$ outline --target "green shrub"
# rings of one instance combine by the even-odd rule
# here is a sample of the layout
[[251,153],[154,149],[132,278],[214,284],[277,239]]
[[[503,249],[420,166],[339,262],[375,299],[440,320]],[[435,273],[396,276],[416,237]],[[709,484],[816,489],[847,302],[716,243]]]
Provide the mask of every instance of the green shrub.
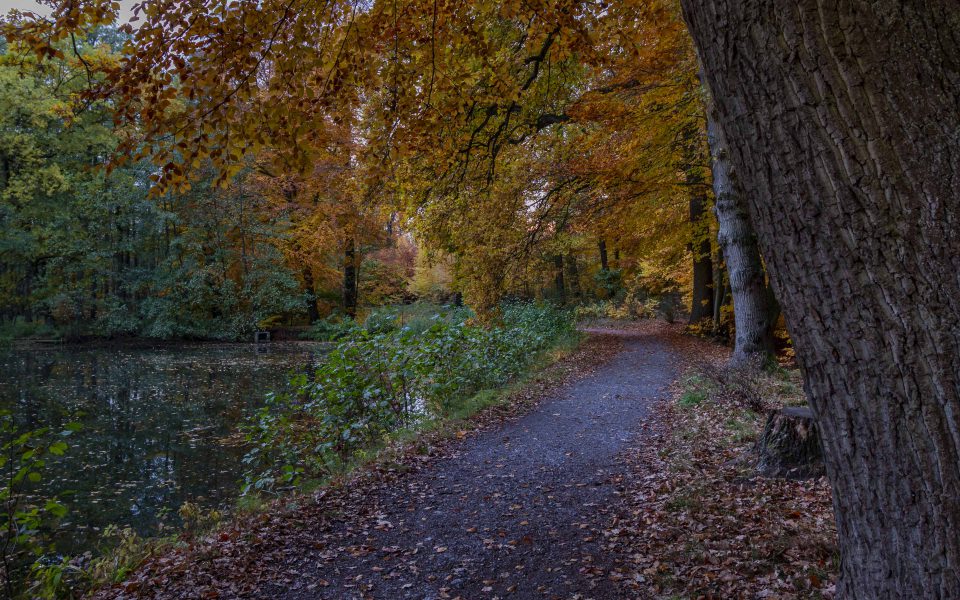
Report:
[[336,315],[316,321],[309,329],[301,334],[301,338],[315,341],[326,342],[336,341],[349,335],[359,326],[354,321],[348,317],[341,317]]
[[56,498],[38,498],[29,487],[41,481],[46,474],[48,461],[64,454],[68,447],[65,438],[81,428],[78,423],[69,423],[58,434],[47,428],[25,430],[16,423],[10,410],[0,410],[0,583],[7,597],[14,598],[23,592],[22,587],[33,564],[49,549],[43,532],[66,515],[68,509]]
[[408,284],[409,278],[406,267],[400,264],[395,264],[374,259],[366,259],[361,265],[359,275],[359,301],[361,305],[370,306],[378,306],[403,302],[412,299],[412,295],[408,290]]
[[26,338],[52,338],[59,337],[59,334],[54,327],[43,321],[30,321],[23,317],[15,317],[14,319],[0,323],[0,340],[9,341]]
[[603,292],[603,297],[608,298],[614,298],[622,291],[622,273],[620,269],[601,269],[594,275],[594,280],[597,288]]
[[393,332],[400,328],[400,319],[399,312],[394,309],[387,308],[385,309],[377,309],[371,312],[367,317],[364,323],[364,327],[370,334],[385,334]]
[[314,478],[326,476],[358,452],[376,445],[392,432],[429,419],[446,417],[460,402],[482,390],[499,386],[523,371],[537,354],[574,330],[569,313],[542,304],[511,304],[503,307],[500,324],[488,328],[468,322],[467,311],[459,310],[435,318],[428,328],[400,326],[398,318],[378,317],[375,324],[350,330],[314,373],[297,375],[292,382],[292,392],[269,395],[266,405],[251,418],[243,429],[252,448],[243,461],[248,465],[244,493],[297,484],[303,477]]
[[604,319],[623,320],[637,320],[656,316],[658,309],[658,300],[653,298],[646,298],[639,294],[629,293],[620,301],[606,300],[578,306],[575,310],[576,320],[585,321]]
[[414,334],[421,334],[435,325],[438,321],[449,322],[464,322],[475,315],[469,308],[444,306],[432,303],[418,302],[411,304],[380,307],[371,311],[364,322],[364,327],[368,332],[376,334],[393,332],[402,328]]

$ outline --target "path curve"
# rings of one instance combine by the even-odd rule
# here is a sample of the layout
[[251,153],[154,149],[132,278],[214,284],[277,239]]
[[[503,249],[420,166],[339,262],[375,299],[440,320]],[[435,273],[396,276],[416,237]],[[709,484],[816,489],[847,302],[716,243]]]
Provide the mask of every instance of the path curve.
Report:
[[677,357],[668,337],[655,332],[590,330],[591,335],[617,335],[624,342],[621,351],[591,374],[554,394],[523,418],[464,441],[461,449],[370,497],[372,523],[339,525],[339,546],[322,548],[291,568],[300,575],[292,585],[263,589],[265,597],[297,599],[332,598],[434,599],[449,598],[619,598],[621,593],[608,575],[616,567],[616,555],[603,547],[602,532],[617,501],[617,483],[626,470],[616,457],[634,439],[652,403],[664,396],[676,376]]

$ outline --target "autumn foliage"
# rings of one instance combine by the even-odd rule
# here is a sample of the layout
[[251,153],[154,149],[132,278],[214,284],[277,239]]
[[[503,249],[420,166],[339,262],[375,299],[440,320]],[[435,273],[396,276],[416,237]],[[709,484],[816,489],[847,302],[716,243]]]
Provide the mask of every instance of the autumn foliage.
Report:
[[454,284],[483,315],[504,295],[553,297],[578,301],[620,293],[621,284],[644,293],[674,290],[689,294],[691,254],[710,260],[711,215],[705,207],[692,221],[687,207],[693,196],[710,200],[703,103],[694,53],[675,6],[668,2],[443,2],[308,3],[297,0],[187,4],[170,0],[138,4],[131,23],[121,25],[124,40],[116,60],[94,63],[77,37],[111,23],[117,7],[107,1],[56,3],[50,18],[13,14],[3,23],[13,54],[58,60],[79,59],[90,72],[85,101],[108,101],[113,109],[118,146],[105,163],[108,172],[140,160],[152,163],[151,186],[155,196],[186,194],[200,177],[212,172],[215,186],[243,186],[265,198],[266,210],[284,214],[291,226],[279,247],[303,288],[351,286],[340,272],[402,231],[414,234],[425,253],[453,258]]

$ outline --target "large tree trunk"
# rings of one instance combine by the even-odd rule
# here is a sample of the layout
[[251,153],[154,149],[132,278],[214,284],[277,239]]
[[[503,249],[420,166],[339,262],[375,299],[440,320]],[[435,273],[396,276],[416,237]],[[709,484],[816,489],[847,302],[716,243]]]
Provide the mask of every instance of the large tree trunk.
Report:
[[960,598],[960,255],[960,4],[955,0],[897,1],[808,0],[784,1],[682,0],[742,188],[748,191],[750,210],[769,272],[795,344],[824,445],[827,471],[833,487],[842,558],[838,591],[843,598]]
[[609,270],[608,256],[606,244],[605,240],[601,237],[598,242],[598,248],[600,260],[601,270],[605,271]]
[[745,198],[736,183],[722,135],[712,114],[708,114],[708,137],[712,158],[713,185],[715,197],[715,209],[718,225],[718,241],[726,263],[733,300],[735,331],[735,345],[731,362],[736,365],[752,364],[758,366],[768,361],[774,352],[772,330],[769,318],[772,312],[768,309],[764,268],[761,259],[754,230],[751,223]]

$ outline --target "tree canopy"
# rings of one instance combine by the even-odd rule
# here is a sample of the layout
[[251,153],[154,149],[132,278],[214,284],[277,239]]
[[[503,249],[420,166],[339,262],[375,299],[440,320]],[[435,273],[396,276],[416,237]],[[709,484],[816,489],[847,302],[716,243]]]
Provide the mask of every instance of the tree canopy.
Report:
[[[134,21],[117,30],[119,51],[97,60],[84,37],[110,23],[117,7],[108,2],[55,3],[50,18],[14,14],[5,24],[10,64],[43,58],[76,63],[82,106],[107,105],[112,109],[114,150],[100,155],[106,174],[142,164],[153,197],[170,198],[192,194],[199,181],[234,191],[245,185],[271,207],[285,205],[291,228],[278,246],[299,278],[334,280],[332,255],[345,253],[354,239],[383,240],[383,227],[415,232],[425,251],[453,257],[456,286],[483,315],[505,294],[543,293],[551,284],[561,297],[612,293],[597,282],[631,281],[634,288],[690,291],[689,255],[710,255],[711,215],[705,207],[692,219],[687,210],[692,197],[710,199],[704,111],[695,58],[676,6],[668,2],[606,3],[602,2],[482,3],[420,2],[328,3],[288,2],[146,3],[136,7]],[[599,245],[608,246],[615,260],[597,264]]]

